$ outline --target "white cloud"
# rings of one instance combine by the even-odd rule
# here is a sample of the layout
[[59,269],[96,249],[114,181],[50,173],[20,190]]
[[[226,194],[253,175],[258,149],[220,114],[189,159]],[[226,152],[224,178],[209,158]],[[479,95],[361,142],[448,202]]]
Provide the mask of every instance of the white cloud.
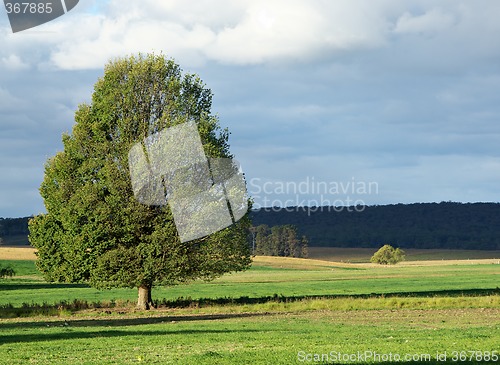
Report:
[[[226,0],[198,1],[195,6],[190,2],[176,0],[164,1],[148,0],[129,2],[112,0],[98,13],[84,6],[77,8],[67,15],[44,25],[38,29],[47,33],[23,33],[12,35],[5,28],[2,36],[4,42],[0,57],[15,65],[16,59],[10,59],[11,55],[17,56],[25,68],[29,64],[47,68],[47,64],[60,69],[100,69],[111,58],[139,52],[164,52],[188,68],[203,65],[210,61],[226,64],[242,65],[287,62],[307,62],[341,57],[349,53],[389,46],[394,40],[390,34],[398,34],[400,38],[417,34],[430,36],[452,29],[473,47],[485,47],[485,40],[476,44],[470,42],[480,33],[483,26],[490,30],[498,31],[498,27],[491,21],[488,9],[491,5],[479,7],[468,7],[456,2],[443,2],[440,8],[436,8],[433,2],[410,1],[404,4],[396,0],[371,1],[273,0],[242,0],[237,2]],[[32,53],[33,47],[39,48],[39,52]],[[486,43],[491,48],[491,40]]]
[[[436,200],[497,200],[500,67],[500,23],[497,18],[500,11],[500,2],[478,0],[474,3],[441,0],[437,9],[435,0],[288,0],[240,0],[160,1],[86,0],[68,14],[31,31],[12,34],[5,17],[0,17],[0,162],[0,173],[3,177],[0,188],[0,215],[25,215],[41,210],[41,199],[35,194],[43,175],[43,162],[61,148],[60,133],[71,130],[74,110],[80,102],[89,101],[93,84],[102,73],[103,65],[111,58],[138,52],[162,52],[190,71],[198,72],[215,94],[213,111],[220,114],[221,124],[232,132],[231,149],[249,177],[265,177],[277,180],[301,180],[306,175],[325,179],[347,181],[352,178],[379,181],[381,192],[378,203]],[[18,179],[25,179],[27,186],[17,190]],[[39,166],[38,170],[24,170],[28,166]]]
[[417,34],[432,35],[441,31],[449,28],[455,24],[456,22],[455,16],[449,13],[445,13],[443,10],[437,9],[432,9],[421,15],[413,15],[409,12],[405,12],[397,21],[394,31],[396,33],[406,33]]
[[14,54],[10,54],[9,56],[1,58],[1,67],[11,71],[25,70],[25,69],[29,68],[29,65],[25,62],[17,55]]
[[341,3],[336,5],[314,2],[294,1],[278,2],[260,1],[252,1],[247,10],[245,16],[237,26],[228,28],[218,33],[215,43],[205,52],[210,58],[224,62],[242,64],[262,63],[277,60],[302,60],[315,59],[321,54],[330,52],[378,46],[384,42],[383,26],[359,11],[355,4]]
[[329,52],[376,47],[384,44],[387,24],[377,11],[366,11],[359,2],[341,2],[333,4],[317,1],[290,0],[269,2],[261,0],[241,1],[238,6],[227,0],[198,3],[192,10],[185,2],[174,1],[164,2],[145,1],[134,3],[112,2],[107,16],[89,15],[63,25],[58,31],[67,35],[67,40],[58,43],[50,58],[58,68],[66,69],[99,68],[110,58],[125,54],[163,50],[188,65],[200,65],[209,60],[234,64],[256,64],[279,60],[310,60]]

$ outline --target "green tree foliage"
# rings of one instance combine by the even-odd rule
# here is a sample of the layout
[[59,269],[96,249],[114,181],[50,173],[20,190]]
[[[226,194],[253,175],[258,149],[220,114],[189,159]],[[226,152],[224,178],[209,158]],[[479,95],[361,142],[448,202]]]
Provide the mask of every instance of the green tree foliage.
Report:
[[11,277],[15,275],[15,271],[10,267],[5,267],[7,268],[0,267],[0,279],[2,279],[7,277]]
[[373,263],[376,263],[384,265],[393,265],[405,260],[405,255],[404,251],[398,248],[395,248],[390,245],[386,244],[379,249],[372,257],[370,261]]
[[301,239],[301,240],[300,256],[298,257],[307,258],[308,256],[308,250],[309,242],[306,236],[304,234]]
[[63,135],[64,150],[48,160],[45,167],[45,177],[40,189],[48,213],[33,218],[29,224],[31,244],[38,249],[37,266],[47,280],[58,282],[87,282],[96,288],[135,287],[139,289],[138,307],[147,309],[151,304],[151,288],[155,285],[174,285],[197,279],[211,280],[227,272],[243,270],[250,266],[250,253],[246,240],[250,220],[246,216],[236,224],[202,239],[180,243],[169,206],[144,206],[134,198],[128,165],[128,153],[132,145],[165,128],[193,120],[197,125],[207,157],[231,157],[228,142],[228,131],[220,129],[217,117],[211,115],[212,93],[196,75],[183,74],[179,66],[161,55],[141,55],[114,60],[106,65],[104,74],[95,85],[91,103],[80,105],[75,115],[75,123],[71,135]]
[[296,227],[291,225],[275,226],[270,228],[266,225],[260,225],[253,228],[255,235],[255,254],[259,255],[289,257],[307,257],[308,253],[308,241],[304,235],[300,240],[297,235],[297,231]]

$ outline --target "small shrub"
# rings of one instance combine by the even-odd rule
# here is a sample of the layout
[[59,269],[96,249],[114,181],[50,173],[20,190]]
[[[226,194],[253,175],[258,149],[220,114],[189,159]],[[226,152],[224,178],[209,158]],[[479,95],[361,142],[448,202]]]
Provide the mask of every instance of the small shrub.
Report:
[[0,267],[0,279],[2,279],[8,277],[12,277],[15,275],[15,271],[10,267],[8,267],[4,268]]
[[396,264],[400,262],[405,260],[405,252],[399,248],[395,248],[390,245],[385,245],[379,249],[372,257],[370,261],[373,263],[378,263],[383,265]]

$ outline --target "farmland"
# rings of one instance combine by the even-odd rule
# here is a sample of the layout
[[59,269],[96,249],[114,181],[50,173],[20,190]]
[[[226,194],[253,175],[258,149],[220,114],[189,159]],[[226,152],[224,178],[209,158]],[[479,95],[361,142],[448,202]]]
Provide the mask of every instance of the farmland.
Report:
[[[494,256],[458,260],[464,254],[459,252],[451,260],[417,261],[413,260],[391,267],[363,263],[362,252],[350,257],[346,251],[339,261],[256,257],[250,270],[225,276],[212,282],[196,282],[188,285],[166,288],[155,288],[153,294],[159,305],[157,309],[147,312],[135,311],[133,305],[137,290],[131,289],[96,290],[80,284],[51,284],[44,282],[36,270],[29,249],[4,249],[0,250],[0,265],[11,265],[16,271],[15,278],[0,280],[0,364],[135,364],[232,364],[355,363],[392,363],[388,355],[409,356],[405,361],[433,363],[457,363],[452,356],[467,356],[467,363],[492,363],[491,352],[500,350],[500,293],[498,288],[500,268]],[[340,251],[325,258],[340,257]],[[428,258],[436,257],[436,253],[428,252]],[[360,354],[355,360],[347,355]]]

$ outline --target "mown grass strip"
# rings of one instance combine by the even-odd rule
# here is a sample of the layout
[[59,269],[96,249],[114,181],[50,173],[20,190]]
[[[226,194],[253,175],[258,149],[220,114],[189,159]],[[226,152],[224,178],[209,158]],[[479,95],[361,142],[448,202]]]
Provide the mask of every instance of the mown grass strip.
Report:
[[[500,296],[495,290],[482,292],[483,296],[472,295],[466,296],[411,296],[407,294],[398,296],[394,295],[364,296],[308,297],[287,297],[275,295],[267,297],[255,298],[244,297],[238,298],[203,298],[194,300],[189,298],[179,298],[175,300],[165,300],[156,301],[156,309],[162,311],[174,309],[183,313],[199,314],[250,313],[275,312],[298,312],[318,310],[341,311],[396,309],[421,310],[436,309],[471,308],[500,308]],[[15,307],[9,304],[0,306],[0,318],[30,317],[37,316],[66,316],[88,310],[92,310],[107,314],[135,312],[134,303],[130,301],[116,301],[90,302],[83,300],[75,300],[51,304],[23,303],[22,307]],[[151,313],[155,313],[154,309]]]

